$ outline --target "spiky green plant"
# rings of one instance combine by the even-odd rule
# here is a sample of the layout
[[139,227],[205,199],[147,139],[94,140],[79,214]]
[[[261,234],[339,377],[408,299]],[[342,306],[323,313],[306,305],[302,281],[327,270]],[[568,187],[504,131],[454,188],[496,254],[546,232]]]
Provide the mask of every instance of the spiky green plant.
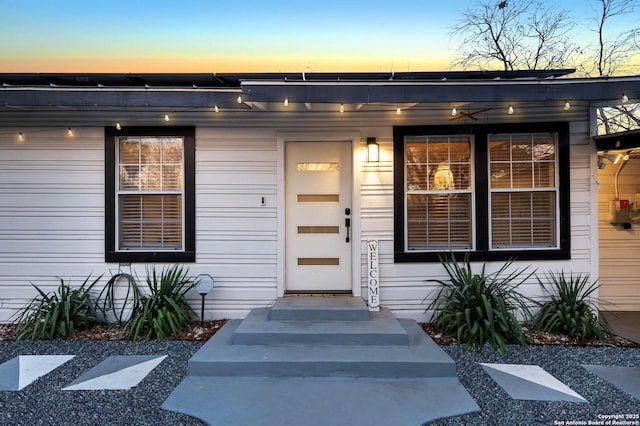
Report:
[[[131,340],[135,342],[141,338],[145,340],[155,339],[161,340],[171,335],[177,335],[190,324],[195,313],[186,300],[186,293],[194,287],[193,279],[188,276],[188,271],[179,265],[175,265],[158,273],[155,267],[146,270],[146,288],[131,274],[122,273],[113,276],[103,290],[104,300],[103,310],[112,312],[119,323],[129,330]],[[117,281],[124,277],[127,281],[127,291],[121,309],[117,311],[114,296],[114,289]],[[128,319],[124,319],[125,309],[131,309]]]
[[458,263],[453,254],[440,256],[440,261],[449,276],[448,280],[426,280],[440,284],[432,301],[427,308],[432,314],[435,330],[448,337],[453,337],[466,348],[479,354],[486,342],[503,356],[510,356],[507,344],[516,343],[525,347],[527,341],[516,315],[519,310],[527,319],[530,315],[528,304],[529,300],[516,289],[534,273],[525,274],[527,268],[506,273],[513,261],[509,260],[493,273],[486,273],[484,263],[479,273],[473,273],[467,252],[462,263]]
[[599,319],[596,313],[596,308],[591,301],[591,296],[598,289],[597,280],[590,284],[589,274],[576,274],[570,273],[568,279],[564,272],[554,273],[550,272],[544,274],[546,281],[536,277],[539,283],[548,296],[548,300],[537,303],[540,308],[535,317],[535,323],[538,328],[543,331],[562,334],[576,338],[581,344],[590,339],[604,340],[606,336],[612,334],[611,328],[603,318]]
[[16,319],[16,328],[14,332],[14,340],[48,340],[67,337],[76,331],[87,330],[103,322],[95,308],[95,302],[90,292],[102,277],[102,275],[89,283],[91,276],[87,277],[79,287],[75,288],[65,283],[63,279],[59,277],[60,283],[56,292],[46,293],[35,284],[31,283],[38,292],[38,296],[31,300],[25,308],[18,312]]

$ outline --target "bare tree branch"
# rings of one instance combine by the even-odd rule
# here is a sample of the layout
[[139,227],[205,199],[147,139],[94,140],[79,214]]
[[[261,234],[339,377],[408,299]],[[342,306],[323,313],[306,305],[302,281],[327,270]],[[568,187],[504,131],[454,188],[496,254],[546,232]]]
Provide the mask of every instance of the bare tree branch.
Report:
[[577,49],[571,47],[567,35],[573,25],[567,11],[556,11],[544,7],[540,1],[514,0],[499,1],[482,0],[462,13],[462,17],[452,29],[451,34],[459,40],[461,56],[453,62],[453,66],[489,68],[500,64],[504,70],[525,69],[548,69],[566,65],[567,57]]

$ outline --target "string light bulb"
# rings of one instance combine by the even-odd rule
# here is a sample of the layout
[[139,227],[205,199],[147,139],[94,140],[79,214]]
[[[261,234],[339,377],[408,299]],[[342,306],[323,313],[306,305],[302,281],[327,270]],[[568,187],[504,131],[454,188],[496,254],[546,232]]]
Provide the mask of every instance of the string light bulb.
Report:
[[629,100],[628,96],[625,94],[623,94],[622,99],[622,103],[627,103]]
[[68,137],[69,135],[70,137],[74,135],[73,131],[71,127],[70,126],[67,130]]
[[509,111],[507,111],[509,115],[512,115],[514,113],[514,109],[512,105],[509,105],[508,110]]
[[237,103],[240,104],[242,103],[242,96],[240,95],[238,95],[237,99]]
[[216,105],[214,106],[214,110],[217,114],[219,112],[219,108],[218,105]]
[[340,107],[339,109],[340,113],[344,113],[344,104],[342,103],[341,102]]
[[566,111],[571,109],[571,105],[569,101],[567,100],[564,105],[564,110]]
[[456,116],[458,113],[457,109],[455,108],[457,107],[453,107],[451,111],[451,115],[454,116]]
[[399,115],[401,114],[401,108],[398,106],[396,110],[396,114]]
[[24,136],[22,132],[19,132],[18,137],[19,141],[24,141]]
[[285,107],[289,106],[289,102],[288,97],[285,97],[284,101],[284,105]]
[[165,114],[164,119],[165,122],[169,122],[170,120],[169,114]]
[[116,128],[117,130],[121,130],[122,127],[121,126],[120,122],[116,122]]

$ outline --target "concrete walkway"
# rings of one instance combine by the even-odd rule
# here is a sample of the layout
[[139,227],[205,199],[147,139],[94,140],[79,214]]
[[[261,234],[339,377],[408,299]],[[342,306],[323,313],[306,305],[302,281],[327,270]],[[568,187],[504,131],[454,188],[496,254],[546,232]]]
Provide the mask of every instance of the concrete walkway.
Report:
[[601,314],[609,324],[616,335],[640,344],[640,312],[632,311],[601,311]]
[[297,297],[278,299],[274,307],[255,309],[242,321],[230,321],[190,359],[187,376],[165,402],[163,408],[191,415],[215,425],[299,425],[303,426],[340,425],[388,425],[395,424],[418,425],[440,418],[460,415],[480,410],[478,406],[458,380],[454,361],[424,333],[414,321],[396,319],[388,310],[369,312],[362,298],[348,297]]

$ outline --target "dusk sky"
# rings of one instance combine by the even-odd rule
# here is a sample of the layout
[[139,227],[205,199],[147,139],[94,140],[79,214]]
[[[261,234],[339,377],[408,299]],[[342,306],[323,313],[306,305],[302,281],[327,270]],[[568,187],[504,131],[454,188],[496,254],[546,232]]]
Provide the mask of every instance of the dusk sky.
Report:
[[[428,0],[380,1],[325,0],[312,2],[283,0],[181,1],[96,0],[62,1],[0,0],[0,72],[241,72],[416,71],[447,70],[458,46],[450,40],[451,28],[466,7],[475,0],[439,1]],[[590,16],[595,16],[596,2],[592,0],[563,0],[562,6],[574,15],[583,29],[583,36],[596,38],[585,29]]]

